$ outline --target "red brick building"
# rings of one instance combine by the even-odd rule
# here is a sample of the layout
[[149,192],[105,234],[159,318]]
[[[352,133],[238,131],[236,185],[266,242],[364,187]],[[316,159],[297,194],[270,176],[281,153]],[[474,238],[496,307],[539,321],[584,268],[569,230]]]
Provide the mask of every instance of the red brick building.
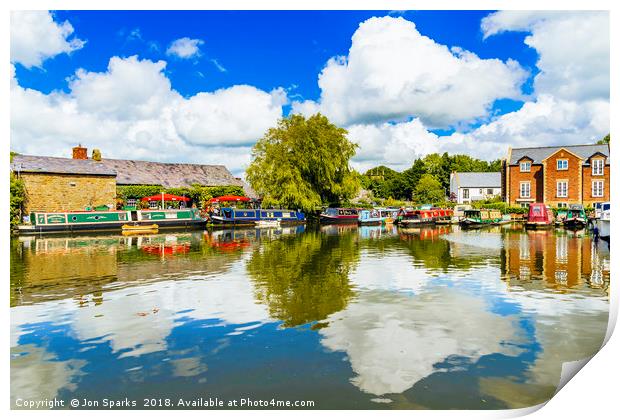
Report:
[[543,202],[554,207],[564,207],[570,204],[582,204],[587,207],[600,202],[610,201],[610,171],[609,144],[595,145],[561,146],[509,149],[508,155],[502,164],[502,191],[503,199],[511,205],[526,206],[534,202]]

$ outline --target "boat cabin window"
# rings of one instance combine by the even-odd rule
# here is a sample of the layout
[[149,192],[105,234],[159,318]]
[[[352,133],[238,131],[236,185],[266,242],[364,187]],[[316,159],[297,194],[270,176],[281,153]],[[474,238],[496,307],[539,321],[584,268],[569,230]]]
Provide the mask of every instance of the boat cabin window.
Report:
[[338,211],[338,215],[358,215],[357,210],[353,209],[339,209]]
[[603,203],[602,206],[602,211],[606,211],[610,210],[610,203]]
[[150,201],[149,204],[149,209],[157,209],[158,207],[159,202],[155,201]]
[[529,208],[532,215],[538,216],[542,215],[542,208],[539,206],[533,206]]

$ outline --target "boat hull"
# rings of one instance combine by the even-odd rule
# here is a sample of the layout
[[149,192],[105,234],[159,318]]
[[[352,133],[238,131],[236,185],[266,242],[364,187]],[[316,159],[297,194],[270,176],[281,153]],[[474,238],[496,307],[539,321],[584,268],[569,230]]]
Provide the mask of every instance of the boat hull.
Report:
[[339,216],[331,216],[322,214],[320,217],[320,222],[324,224],[356,224],[358,223],[358,219],[357,215],[351,217],[347,216],[337,217]]
[[586,227],[586,221],[582,219],[578,218],[573,218],[575,219],[571,219],[565,220],[563,222],[563,226],[568,229],[575,230],[577,230],[582,229]]
[[604,239],[608,239],[610,236],[610,221],[608,220],[603,220],[599,219],[597,223],[599,227],[599,236]]

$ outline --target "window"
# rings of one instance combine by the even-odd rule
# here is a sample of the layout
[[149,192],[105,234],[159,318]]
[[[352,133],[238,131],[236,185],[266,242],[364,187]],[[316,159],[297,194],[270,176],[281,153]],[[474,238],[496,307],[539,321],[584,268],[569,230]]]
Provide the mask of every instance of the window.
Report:
[[594,159],[596,160],[592,160],[592,175],[603,175],[604,173],[604,160],[602,159]]
[[569,205],[565,202],[558,202],[558,205],[557,203],[558,208],[567,208],[568,206]]
[[604,193],[604,181],[600,180],[595,180],[597,181],[592,181],[592,197],[603,197]]
[[530,172],[531,170],[531,162],[527,161],[529,162],[521,162],[520,165],[520,171],[523,172]]
[[568,197],[568,181],[558,181],[556,185],[557,186],[556,193],[556,197]]
[[487,189],[487,195],[493,195],[493,190],[494,189],[491,188]]
[[530,198],[531,186],[530,182],[521,182],[520,185],[520,197],[523,198]]
[[481,197],[483,193],[483,189],[479,189],[479,194]]
[[568,170],[568,160],[566,159],[558,159],[557,162],[557,170]]
[[157,209],[159,204],[159,202],[157,201],[150,201],[149,204],[149,208],[152,209]]
[[135,207],[137,203],[137,199],[133,198],[128,198],[127,201],[126,205],[130,207]]
[[520,207],[523,208],[527,208],[529,207],[529,203],[520,203]]
[[465,199],[469,199],[469,189],[463,189],[462,192],[463,198]]

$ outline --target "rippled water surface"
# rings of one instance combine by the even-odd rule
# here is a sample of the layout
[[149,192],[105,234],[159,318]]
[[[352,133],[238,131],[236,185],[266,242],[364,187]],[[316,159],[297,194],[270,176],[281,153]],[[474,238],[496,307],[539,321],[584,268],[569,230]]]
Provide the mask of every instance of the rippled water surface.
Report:
[[559,381],[562,363],[592,355],[601,347],[608,319],[609,251],[606,242],[595,243],[585,232],[549,231],[526,232],[517,226],[478,231],[461,231],[455,226],[402,231],[391,227],[324,226],[316,229],[299,228],[196,231],[136,237],[104,236],[13,238],[11,250],[11,399],[78,398],[94,399],[191,398],[313,400],[316,408],[518,408],[543,402],[552,396]]

